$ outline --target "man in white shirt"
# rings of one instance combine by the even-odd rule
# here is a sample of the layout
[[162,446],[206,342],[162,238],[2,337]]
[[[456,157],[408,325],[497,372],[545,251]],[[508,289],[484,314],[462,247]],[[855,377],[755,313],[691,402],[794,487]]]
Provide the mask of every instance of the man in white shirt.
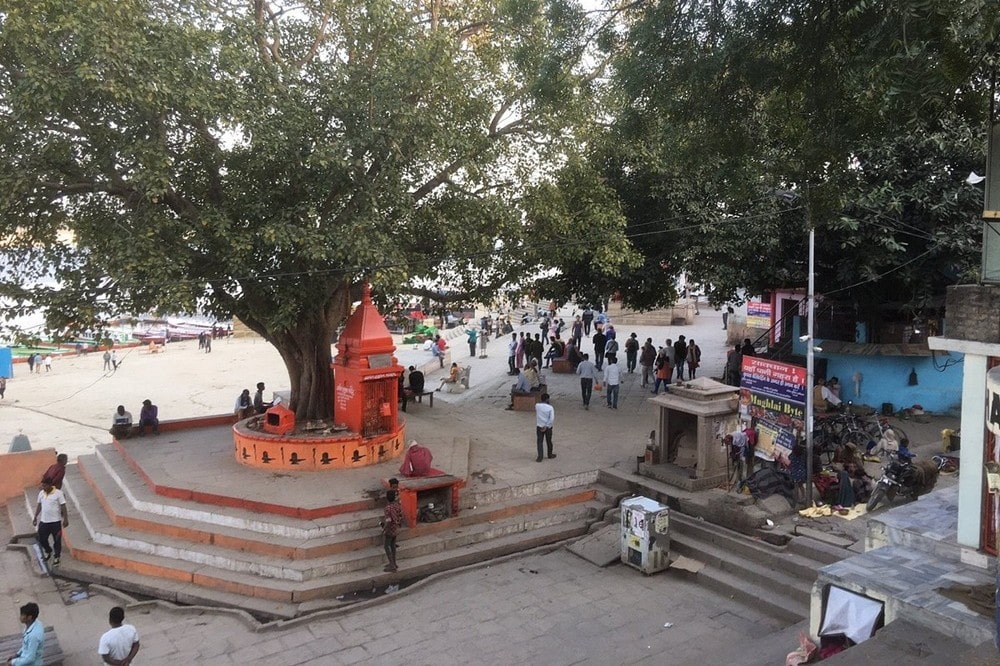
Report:
[[597,376],[596,366],[589,359],[589,354],[583,354],[583,359],[577,367],[576,372],[580,377],[581,390],[583,402],[585,410],[589,410],[589,403],[592,395],[593,383]]
[[509,368],[508,375],[516,375],[518,372],[515,361],[517,345],[517,335],[512,333],[512,337],[508,345],[508,362]]
[[129,437],[131,434],[133,422],[131,413],[127,411],[123,405],[119,405],[113,415],[113,423],[111,433],[115,438],[120,440]]
[[[68,526],[68,517],[65,498],[62,491],[55,488],[51,480],[45,477],[42,481],[43,489],[39,492],[36,509],[32,524],[37,526],[37,541],[44,552],[43,559],[47,562],[54,552],[53,565],[59,565],[61,553],[61,529]],[[51,536],[52,545],[48,544]]]
[[536,417],[536,429],[537,455],[536,462],[542,462],[543,458],[543,439],[547,445],[547,458],[552,459],[557,456],[553,453],[553,445],[552,436],[554,421],[554,409],[549,403],[549,393],[543,393],[540,397],[539,402],[535,405]]
[[124,624],[124,609],[117,606],[111,609],[109,613],[109,623],[112,628],[103,634],[99,642],[98,652],[104,663],[114,666],[127,666],[131,664],[140,647],[139,637],[136,628],[129,624]]
[[620,384],[620,366],[618,366],[616,357],[613,355],[607,358],[607,363],[604,369],[604,375],[607,404],[609,408],[617,410]]

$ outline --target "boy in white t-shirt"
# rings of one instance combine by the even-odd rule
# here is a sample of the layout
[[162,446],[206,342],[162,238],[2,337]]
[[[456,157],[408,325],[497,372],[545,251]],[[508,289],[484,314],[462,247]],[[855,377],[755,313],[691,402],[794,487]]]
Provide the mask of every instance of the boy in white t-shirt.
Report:
[[116,666],[129,666],[140,648],[139,636],[134,626],[129,624],[124,624],[124,609],[117,606],[111,609],[109,613],[109,623],[112,628],[103,634],[99,643],[98,653],[102,658],[104,663]]
[[[33,520],[33,525],[37,526],[37,541],[44,552],[43,559],[47,562],[54,552],[53,564],[58,565],[60,561],[61,551],[61,529],[68,526],[68,518],[65,498],[61,490],[55,488],[50,478],[43,478],[42,483],[42,489],[38,495],[37,505]],[[52,541],[51,547],[49,543],[50,536]]]

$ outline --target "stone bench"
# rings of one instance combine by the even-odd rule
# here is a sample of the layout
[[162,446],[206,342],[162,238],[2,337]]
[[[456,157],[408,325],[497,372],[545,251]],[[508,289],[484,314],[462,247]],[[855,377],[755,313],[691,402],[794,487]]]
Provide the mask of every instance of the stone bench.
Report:
[[402,405],[402,409],[405,413],[407,410],[407,403],[412,400],[413,400],[422,404],[422,398],[426,396],[429,397],[429,407],[433,409],[434,394],[433,390],[425,390],[419,393],[417,393],[408,389],[404,389],[401,399]]
[[542,394],[547,392],[547,385],[541,384],[538,391],[532,391],[527,394],[514,394],[512,397],[513,411],[525,411],[532,412],[535,410],[535,406],[539,401]]
[[[53,627],[45,627],[43,643],[43,666],[59,666],[63,665],[64,655]],[[0,654],[5,660],[17,653],[21,646],[22,640],[22,633],[0,637]]]
[[575,373],[575,369],[568,358],[561,357],[559,358],[552,359],[551,366],[553,373],[562,374],[570,374]]

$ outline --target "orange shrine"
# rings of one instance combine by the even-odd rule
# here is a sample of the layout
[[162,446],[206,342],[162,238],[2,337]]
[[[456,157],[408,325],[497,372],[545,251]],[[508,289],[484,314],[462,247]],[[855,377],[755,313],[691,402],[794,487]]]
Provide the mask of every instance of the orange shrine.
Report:
[[279,403],[262,415],[239,421],[233,428],[236,459],[242,464],[265,469],[320,471],[327,469],[345,469],[382,463],[403,454],[405,423],[399,415],[398,381],[404,370],[394,355],[396,349],[389,331],[371,300],[370,288],[366,283],[360,304],[348,319],[337,344],[338,353],[331,363],[334,387],[334,429],[295,433],[294,413]]

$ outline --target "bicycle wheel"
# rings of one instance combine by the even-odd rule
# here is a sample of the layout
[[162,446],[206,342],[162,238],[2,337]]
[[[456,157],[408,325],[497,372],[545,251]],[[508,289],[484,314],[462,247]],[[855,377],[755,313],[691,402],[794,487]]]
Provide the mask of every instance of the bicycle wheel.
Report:
[[884,498],[886,493],[886,489],[882,484],[878,484],[874,490],[866,505],[867,512],[872,512]]

